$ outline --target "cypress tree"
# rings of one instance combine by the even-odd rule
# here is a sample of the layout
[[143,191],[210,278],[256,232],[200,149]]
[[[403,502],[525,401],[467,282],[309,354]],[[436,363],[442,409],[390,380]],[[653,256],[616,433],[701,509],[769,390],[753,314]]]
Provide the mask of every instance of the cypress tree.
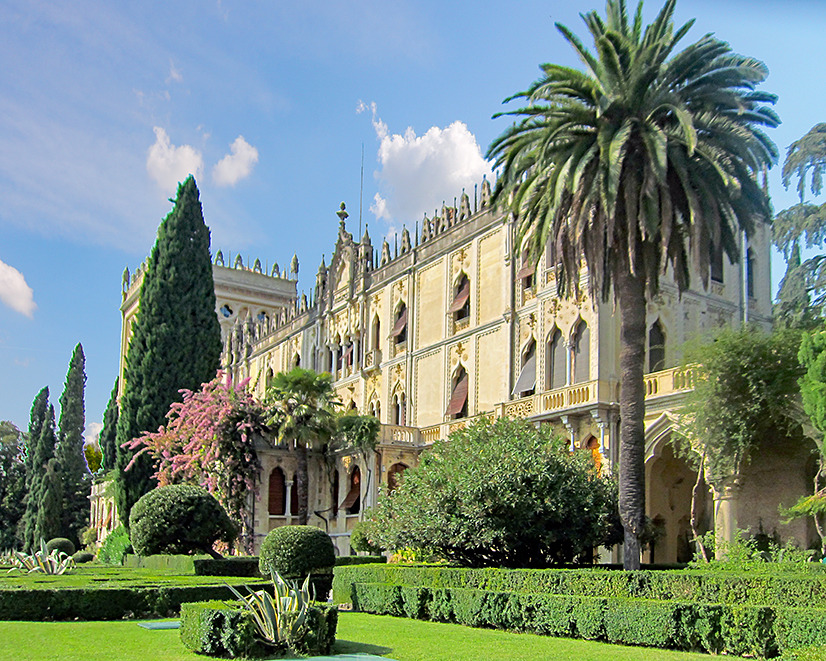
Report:
[[103,427],[99,439],[99,444],[103,457],[103,466],[105,471],[109,471],[115,468],[116,458],[116,441],[118,414],[118,409],[117,398],[119,379],[116,378],[108,403],[103,416]]
[[204,222],[195,179],[191,176],[178,187],[175,206],[160,225],[155,245],[150,256],[140,295],[140,309],[127,355],[116,441],[116,499],[120,520],[127,526],[132,505],[156,484],[152,459],[145,453],[126,470],[136,451],[121,447],[147,431],[155,431],[162,425],[171,404],[181,400],[180,389],[199,390],[201,384],[214,378],[220,362],[221,342],[220,329],[215,311],[215,299],[209,245],[209,231]]
[[18,533],[18,526],[24,513],[25,475],[23,444],[24,435],[11,421],[0,421],[0,550],[19,547],[20,537]]
[[35,458],[43,427],[48,411],[49,389],[47,385],[38,393],[33,402],[30,414],[30,421],[25,446],[25,511],[21,523],[23,544],[25,549],[31,549],[34,544],[34,533],[38,503],[38,494],[41,478],[44,470],[41,464],[39,469],[35,462]]
[[91,487],[90,474],[87,467],[84,454],[85,407],[84,396],[86,378],[85,369],[85,358],[82,346],[79,342],[74,349],[67,374],[63,392],[60,398],[60,415],[58,440],[55,454],[62,479],[62,515],[61,536],[68,538],[79,548],[80,530],[88,525],[90,506],[89,496]]
[[34,496],[36,507],[32,538],[28,548],[38,548],[41,539],[46,541],[59,535],[61,524],[61,512],[62,492],[59,468],[55,459],[55,447],[56,443],[54,406],[49,405],[47,414],[43,422],[34,457],[35,475],[30,496]]

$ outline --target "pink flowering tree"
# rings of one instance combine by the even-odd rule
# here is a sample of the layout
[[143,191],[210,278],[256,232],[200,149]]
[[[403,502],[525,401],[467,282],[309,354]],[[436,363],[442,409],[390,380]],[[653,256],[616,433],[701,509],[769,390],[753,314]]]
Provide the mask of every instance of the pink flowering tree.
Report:
[[252,524],[249,504],[250,496],[256,494],[261,470],[261,465],[254,446],[254,440],[269,432],[264,422],[263,407],[246,389],[249,379],[233,385],[220,371],[215,379],[203,385],[200,391],[181,390],[184,401],[172,404],[167,415],[168,424],[154,433],[146,432],[140,437],[123,445],[137,452],[132,460],[145,453],[153,456],[157,469],[155,474],[160,486],[172,484],[195,484],[205,487],[224,506],[231,518],[241,525],[243,544],[250,553],[252,541]]

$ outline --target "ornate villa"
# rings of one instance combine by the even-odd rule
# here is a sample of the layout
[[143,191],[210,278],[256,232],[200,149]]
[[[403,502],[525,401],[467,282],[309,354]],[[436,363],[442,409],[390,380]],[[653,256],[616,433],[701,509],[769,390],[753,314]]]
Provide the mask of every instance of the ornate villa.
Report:
[[[237,379],[248,377],[260,396],[275,373],[298,366],[331,372],[339,400],[348,408],[375,415],[382,423],[380,441],[375,453],[341,452],[331,473],[321,456],[310,454],[310,523],[329,531],[341,554],[349,553],[349,531],[383,492],[393,488],[398,474],[416,463],[422,448],[481,417],[516,416],[556,426],[576,451],[590,452],[602,470],[616,470],[618,442],[619,314],[611,301],[559,298],[554,266],[545,254],[534,269],[514,243],[514,222],[490,206],[491,187],[485,179],[471,197],[467,194],[401,233],[399,240],[374,246],[368,231],[356,238],[347,229],[344,203],[338,213],[338,231],[329,267],[322,258],[310,296],[297,294],[298,261],[294,257],[288,273],[244,264],[240,256],[232,262],[218,252],[214,259],[216,310],[224,337],[223,365]],[[648,514],[663,534],[645,560],[660,562],[686,561],[691,557],[689,509],[696,474],[669,442],[679,409],[692,384],[691,368],[681,367],[680,346],[698,334],[745,321],[770,326],[771,316],[769,252],[771,228],[763,225],[743,248],[744,263],[730,265],[720,252],[712,256],[709,291],[702,290],[699,276],[681,297],[668,275],[662,279],[659,297],[648,304],[646,378],[646,461]],[[775,530],[806,545],[816,536],[805,521],[781,525],[776,504],[790,505],[811,486],[812,457],[809,448],[778,442],[753,460],[737,478],[710,486],[705,509],[705,526],[731,538],[736,528]],[[295,457],[286,449],[267,446],[259,450],[264,470],[253,513],[257,543],[272,528],[293,522]],[[126,354],[142,278],[142,270],[124,276],[121,357]],[[604,561],[618,560],[619,549],[601,555]],[[589,272],[583,269],[580,281],[586,286]]]

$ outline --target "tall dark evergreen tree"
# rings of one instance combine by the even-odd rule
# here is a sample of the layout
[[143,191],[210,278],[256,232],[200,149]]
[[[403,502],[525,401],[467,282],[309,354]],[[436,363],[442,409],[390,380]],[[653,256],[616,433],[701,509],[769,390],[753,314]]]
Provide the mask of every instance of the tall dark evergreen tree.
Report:
[[91,487],[90,474],[87,467],[84,454],[85,405],[84,398],[86,377],[85,370],[85,358],[82,346],[79,342],[74,349],[67,374],[63,392],[60,398],[60,415],[58,441],[55,453],[62,481],[62,490],[63,494],[61,535],[70,539],[79,547],[80,530],[88,525],[90,508],[89,496]]
[[33,492],[30,496],[35,496],[36,506],[32,539],[28,548],[38,548],[41,540],[47,541],[60,534],[61,521],[62,485],[55,454],[56,439],[54,406],[49,405],[47,414],[41,428],[40,438],[35,449],[35,480],[32,485]]
[[116,441],[118,414],[118,407],[117,398],[119,379],[116,379],[110,398],[103,416],[103,427],[100,434],[99,440],[99,444],[103,457],[103,468],[107,472],[115,468],[116,458]]
[[27,549],[33,548],[34,540],[34,531],[38,501],[37,494],[44,467],[37,467],[35,459],[44,421],[47,415],[49,404],[49,390],[47,386],[38,393],[33,402],[30,414],[30,419],[25,449],[25,512],[21,522],[23,546]]
[[117,427],[116,500],[121,521],[128,522],[132,505],[155,485],[153,464],[148,454],[139,456],[127,470],[135,452],[121,446],[146,431],[155,431],[163,424],[171,403],[181,400],[180,389],[199,390],[202,384],[213,379],[220,363],[221,342],[220,329],[215,311],[215,299],[209,245],[209,231],[204,222],[195,179],[191,176],[179,186],[174,208],[161,223],[141,289],[140,308],[127,356],[121,405]]
[[8,421],[0,421],[0,550],[20,547],[20,539],[18,535],[18,525],[24,513],[25,475],[23,444],[23,433],[12,423]]

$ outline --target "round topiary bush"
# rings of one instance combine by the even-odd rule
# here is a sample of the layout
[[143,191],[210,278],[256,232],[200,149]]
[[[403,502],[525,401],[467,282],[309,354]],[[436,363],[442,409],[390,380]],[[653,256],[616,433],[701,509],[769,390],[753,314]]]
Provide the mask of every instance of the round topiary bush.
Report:
[[312,575],[311,581],[314,587],[317,599],[324,599],[332,586],[332,570],[335,564],[335,549],[331,537],[321,529],[305,525],[290,525],[276,528],[269,533],[262,544],[259,559],[259,569],[264,576],[269,576],[273,570],[278,572],[283,578],[291,580],[303,580],[308,574]]
[[70,556],[74,556],[76,549],[72,541],[66,538],[53,538],[47,542],[46,548],[49,553],[55,550],[57,550]]
[[76,564],[81,564],[90,562],[94,560],[94,554],[84,551],[77,551],[72,557]]
[[237,538],[237,528],[224,509],[212,495],[203,488],[185,485],[170,485],[157,488],[142,496],[133,507],[130,514],[130,536],[135,553],[142,556],[157,554],[192,554],[199,551],[217,558],[222,557],[211,548],[216,541],[231,543]]
[[353,551],[360,552],[365,552],[371,555],[380,555],[382,550],[378,545],[371,543],[369,536],[369,531],[370,521],[362,521],[357,523],[351,532],[350,539],[350,545]]

